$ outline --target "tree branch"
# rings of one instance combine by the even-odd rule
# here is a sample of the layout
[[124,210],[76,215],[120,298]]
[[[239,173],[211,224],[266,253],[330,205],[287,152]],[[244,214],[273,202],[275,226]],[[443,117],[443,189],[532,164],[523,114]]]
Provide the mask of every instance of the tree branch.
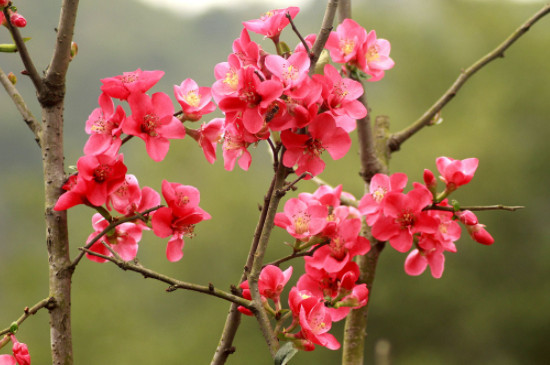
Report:
[[[468,210],[473,211],[478,211],[499,210],[514,211],[526,208],[523,206],[507,206],[498,204],[500,205],[478,206],[460,206],[460,211]],[[444,211],[455,212],[454,208],[450,206],[443,206],[432,205],[423,209],[426,210],[435,210]]]
[[15,87],[8,78],[4,72],[0,67],[0,82],[3,86],[10,97],[29,128],[34,134],[35,140],[39,147],[41,146],[41,142],[42,126],[37,121],[23,99],[23,98]]
[[391,151],[397,151],[404,142],[417,132],[431,123],[432,119],[457,93],[465,82],[474,74],[479,70],[492,61],[500,57],[504,57],[504,52],[516,41],[524,34],[539,20],[550,12],[550,4],[545,6],[511,34],[508,38],[492,51],[477,61],[468,68],[462,72],[452,85],[420,118],[411,125],[403,130],[392,135],[388,141],[388,145]]
[[338,0],[329,0],[327,6],[319,33],[317,36],[313,46],[311,50],[310,57],[311,63],[309,72],[311,76],[314,72],[316,64],[327,41],[331,31],[333,28],[333,23],[337,7],[338,7]]
[[139,264],[134,263],[121,260],[114,257],[104,255],[85,248],[79,248],[84,252],[94,256],[100,257],[113,263],[123,270],[127,271],[127,270],[139,273],[145,278],[151,278],[168,284],[171,286],[165,290],[169,293],[178,289],[182,289],[194,291],[220,298],[248,308],[251,308],[251,302],[237,295],[232,294],[216,288],[211,284],[208,286],[204,286],[186,282],[170,277],[147,268]]

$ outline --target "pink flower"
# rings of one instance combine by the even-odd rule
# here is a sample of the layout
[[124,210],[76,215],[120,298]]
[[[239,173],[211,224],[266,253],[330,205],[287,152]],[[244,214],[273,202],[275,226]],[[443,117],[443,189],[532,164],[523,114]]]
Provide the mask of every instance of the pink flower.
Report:
[[377,39],[376,32],[373,30],[368,33],[366,40],[358,52],[358,67],[372,77],[367,80],[371,82],[380,80],[384,75],[384,71],[393,68],[394,62],[389,56],[390,51],[391,49],[390,42],[384,39]]
[[401,252],[407,252],[411,247],[414,233],[421,232],[433,234],[437,231],[439,225],[438,221],[427,213],[423,209],[432,203],[432,195],[424,185],[415,183],[414,189],[406,194],[395,192],[388,193],[384,199],[382,205],[382,209],[383,215],[378,218],[372,227],[372,233],[375,238],[381,241],[389,241],[392,247]]
[[26,26],[27,22],[25,18],[21,15],[19,13],[13,12],[10,16],[10,22],[16,27],[22,28]]
[[[107,155],[92,155],[80,157],[77,163],[78,172],[77,179],[77,186],[81,186],[85,189],[84,192],[86,198],[92,206],[101,206],[106,202],[109,194],[113,193],[124,181],[127,168],[124,164],[123,159],[123,155],[119,154],[118,156],[114,157]],[[85,182],[82,186],[80,180]]]
[[78,179],[78,175],[71,175],[66,182],[61,188],[66,191],[59,198],[54,207],[54,210],[59,211],[65,210],[70,208],[76,205],[89,203],[86,197],[87,184],[85,180]]
[[367,114],[367,110],[363,104],[357,100],[363,93],[363,86],[358,82],[348,78],[342,78],[334,66],[327,64],[324,68],[324,78],[326,87],[323,91],[323,96],[327,106],[335,116],[346,115],[354,119],[359,119],[364,118]]
[[336,32],[331,32],[325,46],[330,52],[332,60],[337,63],[347,63],[349,62],[354,63],[354,61],[360,48],[366,40],[367,36],[367,31],[352,19],[345,19],[337,28]]
[[109,195],[107,202],[107,208],[111,210],[111,205],[118,212],[126,216],[130,216],[143,211],[154,207],[160,205],[160,196],[156,191],[149,187],[140,188],[137,180],[135,176],[130,174],[126,175],[125,180],[119,188]]
[[[261,270],[258,282],[259,292],[263,300],[271,299],[275,304],[276,311],[281,310],[280,300],[280,296],[286,284],[289,280],[292,274],[293,269],[291,266],[283,272],[281,269],[273,265],[267,265]],[[240,288],[243,289],[243,297],[250,300],[251,299],[248,280],[246,280],[240,284]],[[249,315],[250,311],[247,309],[241,306],[239,310],[244,314]]]
[[118,153],[121,143],[120,136],[122,132],[122,125],[125,119],[125,113],[123,108],[119,104],[115,111],[113,102],[107,94],[103,93],[99,97],[99,101],[100,108],[94,109],[88,118],[85,129],[90,136],[84,147],[84,153],[87,155],[94,155],[106,153],[114,156]]
[[19,365],[30,365],[31,363],[30,355],[29,354],[27,345],[18,341],[14,335],[11,335],[11,340],[13,344],[12,349],[13,355],[15,359]]
[[[138,224],[127,222],[116,226],[113,231],[106,234],[93,244],[90,248],[91,251],[99,253],[106,256],[113,256],[104,244],[109,245],[123,260],[128,261],[132,260],[136,257],[138,249],[138,243],[141,239],[143,230],[145,226]],[[109,226],[109,222],[97,212],[92,218],[92,224],[95,231],[88,238],[87,243],[89,243],[105,229]],[[102,263],[108,260],[86,253],[87,258],[93,261]]]
[[302,84],[304,80],[308,77],[310,63],[309,56],[304,52],[295,52],[287,59],[277,55],[268,55],[265,60],[265,65],[270,72],[279,80],[283,83],[285,90],[296,87]]
[[198,141],[208,162],[212,164],[216,159],[216,147],[218,143],[222,141],[222,136],[224,132],[224,119],[220,118],[213,118],[209,123],[205,124],[203,123],[201,127],[197,131],[193,131],[188,133],[191,137]]
[[[11,355],[3,354],[5,355],[0,355],[0,365],[17,365],[16,362],[16,358]],[[1,12],[0,15],[2,15]]]
[[375,174],[371,180],[369,187],[369,194],[365,194],[359,203],[359,210],[361,214],[366,215],[366,221],[369,226],[373,225],[382,213],[381,206],[383,200],[387,193],[392,192],[402,192],[407,183],[407,176],[403,173],[396,173],[388,177],[386,174]]
[[251,154],[247,149],[250,143],[244,140],[244,128],[238,128],[236,124],[233,123],[226,126],[224,133],[223,151],[224,167],[227,171],[233,170],[235,163],[238,160],[239,167],[246,171],[250,167],[251,161]]
[[438,170],[441,175],[441,179],[446,185],[449,192],[453,191],[457,188],[470,182],[473,177],[479,162],[477,158],[470,158],[463,160],[456,160],[446,157],[440,157],[436,159],[436,163]]
[[126,100],[132,94],[141,94],[146,92],[160,80],[164,74],[164,71],[144,71],[138,69],[133,72],[125,72],[121,75],[100,80],[104,84],[100,87],[102,91],[111,97],[123,100]]
[[264,14],[258,19],[243,22],[244,27],[248,30],[265,36],[272,39],[277,42],[281,31],[290,23],[286,15],[288,12],[293,20],[299,11],[299,7],[290,7],[285,9],[277,9],[269,11]]
[[324,228],[326,224],[326,218],[328,214],[328,211],[326,207],[315,203],[308,203],[296,198],[291,198],[285,204],[284,209],[284,213],[276,213],[274,224],[282,228],[286,229],[288,233],[297,239],[304,241],[308,241],[312,237],[320,233]]
[[302,329],[301,332],[306,339],[314,343],[329,348],[327,349],[336,350],[340,348],[340,345],[334,336],[327,332],[331,329],[332,319],[330,314],[323,302],[319,302],[312,306],[309,306],[311,302],[303,301],[299,313],[299,322]]
[[136,136],[144,140],[148,155],[155,161],[162,161],[166,155],[169,149],[169,139],[181,139],[185,137],[185,129],[181,122],[173,116],[174,112],[174,108],[172,102],[167,94],[158,92],[152,95],[151,99],[147,94],[132,94],[128,99],[132,114],[123,125],[123,131],[127,134]]
[[174,93],[176,99],[182,108],[185,120],[195,121],[199,120],[204,115],[213,112],[217,106],[212,102],[211,89],[208,87],[198,87],[197,83],[192,79],[188,78],[181,83],[180,86],[174,85]]
[[[347,152],[351,145],[351,140],[348,134],[343,129],[336,126],[334,119],[329,113],[323,113],[316,116],[308,127],[309,135],[302,134],[298,134],[288,131],[281,132],[281,140],[283,144],[287,149],[283,157],[283,164],[288,167],[292,167],[297,164],[296,174],[300,175],[305,172],[308,172],[315,176],[321,173],[324,169],[325,165],[324,161],[319,157],[325,149],[334,160],[342,158]],[[305,179],[311,178],[311,175]]]

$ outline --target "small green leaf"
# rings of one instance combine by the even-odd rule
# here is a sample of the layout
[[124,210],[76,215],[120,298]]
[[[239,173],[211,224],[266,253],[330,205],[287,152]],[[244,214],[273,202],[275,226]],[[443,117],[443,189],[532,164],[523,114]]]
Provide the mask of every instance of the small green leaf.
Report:
[[289,54],[291,51],[288,45],[284,42],[279,42],[277,45],[277,51],[278,55],[280,55]]
[[458,201],[456,200],[451,200],[451,204],[455,212],[458,212],[460,210],[460,206]]
[[288,342],[280,348],[275,356],[274,363],[274,365],[284,365],[288,364],[290,360],[298,351],[294,346],[292,342]]
[[15,322],[13,322],[10,326],[10,331],[13,335],[14,334],[18,331],[18,324]]
[[15,44],[0,44],[0,52],[5,52],[12,53],[17,52],[17,48]]

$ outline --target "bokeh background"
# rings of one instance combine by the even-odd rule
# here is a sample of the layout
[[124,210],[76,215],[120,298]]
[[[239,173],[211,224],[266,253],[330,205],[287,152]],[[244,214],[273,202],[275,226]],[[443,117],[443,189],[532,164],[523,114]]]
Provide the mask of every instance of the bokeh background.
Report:
[[[463,204],[489,204],[526,205],[526,209],[513,213],[500,211],[478,214],[496,240],[490,248],[471,241],[466,233],[458,243],[458,254],[448,254],[443,278],[436,280],[427,272],[418,277],[408,277],[403,270],[405,255],[388,248],[383,252],[371,298],[366,359],[371,363],[374,345],[382,339],[390,342],[394,364],[547,364],[550,357],[550,228],[549,222],[550,90],[550,17],[537,24],[501,58],[473,77],[443,111],[444,123],[424,130],[393,156],[390,170],[406,172],[412,181],[421,181],[423,168],[435,169],[435,158],[442,155],[457,158],[478,157],[481,163],[473,181],[454,195]],[[250,4],[209,10],[198,14],[130,0],[81,2],[75,38],[80,50],[68,74],[65,141],[67,166],[75,165],[85,143],[84,122],[97,104],[101,79],[139,68],[165,70],[165,76],[152,90],[172,94],[172,87],[190,76],[202,85],[212,85],[214,64],[225,61],[242,23],[280,5]],[[366,85],[372,115],[389,114],[394,132],[400,130],[420,116],[452,83],[461,71],[501,42],[544,4],[537,2],[404,0],[356,1],[352,16],[368,30],[376,29],[378,36],[390,40],[396,65],[381,82]],[[73,278],[73,316],[75,364],[208,364],[217,344],[228,306],[227,302],[190,292],[165,293],[165,285],[115,267],[83,260]],[[223,160],[209,166],[196,143],[189,138],[172,144],[168,157],[161,164],[150,161],[139,139],[124,147],[125,161],[142,186],[147,185],[159,191],[162,179],[193,185],[201,189],[201,204],[214,218],[197,226],[197,237],[186,241],[184,258],[176,264],[165,260],[165,241],[145,233],[138,257],[144,265],[183,280],[227,288],[239,278],[257,219],[257,209],[269,181],[270,165],[267,150],[262,144],[253,151],[253,162],[249,172],[223,170]],[[3,90],[0,97],[0,328],[5,328],[27,307],[48,296],[47,261],[44,238],[41,158],[36,143]],[[27,43],[39,69],[45,69],[52,53],[59,2],[20,0],[15,3],[29,22],[22,34],[33,38]],[[229,364],[270,364],[269,356],[254,319],[244,318],[236,339],[237,353],[230,357]],[[23,324],[17,338],[28,344],[34,364],[50,363],[48,316],[44,310]],[[358,196],[362,195],[356,144],[342,161],[328,163],[322,178]],[[76,255],[91,231],[91,211],[81,206],[69,210],[72,255]],[[304,5],[295,20],[303,35],[318,31],[326,3],[312,0]],[[298,353],[292,364],[338,364],[341,353],[320,348],[311,353]],[[282,243],[289,238],[279,229],[273,235],[268,261],[289,253]],[[20,75],[18,86],[37,117],[40,113],[29,80]],[[0,55],[0,68],[18,74],[22,68],[15,53]],[[293,47],[298,38],[287,29],[281,37]],[[273,52],[271,42],[252,36],[268,51]],[[0,43],[10,42],[6,29],[0,30]],[[315,185],[300,183],[299,191],[314,191]],[[342,339],[342,325],[336,325],[331,332]],[[294,279],[303,271],[301,262],[296,261]]]

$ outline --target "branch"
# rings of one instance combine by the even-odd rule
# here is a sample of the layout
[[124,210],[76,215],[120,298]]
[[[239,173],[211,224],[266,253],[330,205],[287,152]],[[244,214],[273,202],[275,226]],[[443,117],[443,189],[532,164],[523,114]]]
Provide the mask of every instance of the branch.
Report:
[[323,19],[321,28],[314,44],[311,50],[310,58],[311,62],[310,69],[309,71],[310,75],[314,72],[316,64],[324,47],[333,28],[333,23],[337,7],[338,7],[338,0],[329,0]]
[[289,21],[291,26],[293,30],[300,40],[304,47],[308,55],[310,55],[310,51],[309,47],[307,43],[295,25],[291,16],[289,12],[287,12],[286,16]]
[[4,72],[0,67],[0,82],[3,86],[10,97],[23,118],[23,119],[29,128],[33,133],[36,141],[39,147],[41,146],[41,139],[42,129],[41,125],[37,121],[16,88],[11,82],[8,78]]
[[79,0],[63,0],[57,32],[56,46],[48,69],[47,69],[44,81],[45,86],[49,89],[47,93],[39,94],[39,101],[44,106],[53,106],[60,102],[64,99],[65,91],[65,81],[66,75],[71,58],[70,52],[74,31]]
[[[460,206],[460,211],[468,210],[473,211],[480,211],[497,210],[514,211],[526,208],[523,206],[507,206],[498,204],[500,205],[478,206]],[[442,206],[432,205],[425,208],[424,210],[434,210],[454,212],[457,211],[453,207],[449,206]]]
[[312,256],[316,250],[317,250],[323,246],[327,245],[331,242],[330,241],[326,241],[328,242],[321,243],[317,245],[310,250],[305,252],[294,252],[290,255],[271,262],[262,266],[264,267],[268,265],[278,266],[283,263],[287,261],[291,260],[295,258],[308,256]]
[[[145,222],[144,217],[146,215],[161,208],[163,206],[161,205],[148,209],[140,213],[138,213],[132,216],[120,218],[113,222],[112,222],[102,231],[83,247],[80,249],[88,249],[95,243],[111,230],[117,226],[123,223],[130,222],[139,219]],[[70,266],[73,270],[80,261],[84,255],[86,251],[81,250],[81,252],[71,264]]]
[[[42,300],[30,308],[25,306],[24,310],[24,314],[19,317],[15,322],[19,326],[29,317],[36,314],[40,309],[45,308],[49,308],[54,305],[55,305],[55,301],[53,297],[49,297]],[[11,326],[0,331],[0,336],[5,335],[11,333]]]
[[462,71],[451,87],[415,122],[411,125],[403,130],[392,135],[388,141],[388,145],[392,152],[400,149],[400,145],[421,129],[431,124],[432,119],[456,94],[468,79],[479,70],[492,61],[500,57],[504,57],[504,52],[516,41],[524,34],[540,19],[550,12],[550,5],[547,5],[538,12],[517,29],[502,43],[492,51],[477,61],[468,68]]
[[25,67],[26,72],[30,77],[33,83],[35,88],[38,93],[42,90],[43,82],[33,63],[25,44],[25,43],[20,33],[18,28],[13,26],[10,21],[10,17],[8,13],[8,7],[5,7],[3,10],[5,21],[8,28],[16,45],[22,61]]
[[79,248],[84,252],[107,260],[113,263],[122,269],[136,272],[142,274],[144,278],[151,278],[168,284],[171,286],[165,290],[171,292],[180,289],[190,290],[206,294],[226,300],[248,308],[251,308],[251,302],[237,295],[232,294],[216,288],[211,284],[208,286],[203,286],[178,280],[174,278],[164,275],[142,266],[142,265],[121,260],[114,257],[104,255],[85,248]]

